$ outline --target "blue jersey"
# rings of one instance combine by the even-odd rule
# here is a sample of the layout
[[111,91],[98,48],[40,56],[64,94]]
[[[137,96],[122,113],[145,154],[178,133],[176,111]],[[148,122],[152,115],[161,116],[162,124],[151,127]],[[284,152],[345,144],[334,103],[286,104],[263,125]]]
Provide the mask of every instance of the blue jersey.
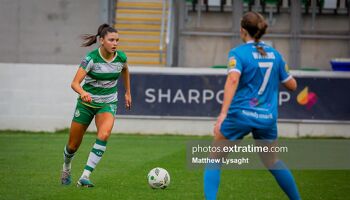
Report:
[[291,77],[288,72],[288,67],[279,52],[273,48],[261,42],[258,43],[259,46],[263,47],[267,55],[263,56],[259,53],[254,42],[248,42],[230,50],[228,58],[228,73],[235,71],[241,74],[239,83],[234,97],[229,108],[228,115],[234,118],[238,124],[246,125],[259,128],[270,127],[276,124],[278,113],[278,105],[279,83],[282,82],[288,81]]

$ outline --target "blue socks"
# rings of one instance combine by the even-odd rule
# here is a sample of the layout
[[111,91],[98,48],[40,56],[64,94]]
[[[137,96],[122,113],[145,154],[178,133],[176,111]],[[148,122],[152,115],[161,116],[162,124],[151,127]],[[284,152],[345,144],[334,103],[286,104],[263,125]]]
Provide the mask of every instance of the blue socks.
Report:
[[205,199],[208,200],[216,200],[218,190],[220,181],[220,175],[221,171],[220,168],[212,168],[207,166],[204,173],[204,189]]
[[[299,193],[295,182],[293,176],[290,171],[284,163],[280,160],[275,163],[273,167],[269,170],[275,178],[281,188],[286,194],[289,198],[291,200],[300,200],[301,198]],[[216,200],[217,196],[217,194],[220,182],[220,177],[221,171],[219,167],[216,168],[214,167],[207,166],[204,172],[204,189],[205,199],[208,200]]]
[[220,169],[206,169],[204,173],[204,187],[205,199],[208,200],[216,200],[216,198],[220,181]]
[[284,163],[280,160],[276,162],[272,168],[272,169],[269,170],[275,178],[282,190],[286,193],[290,200],[299,200],[301,199],[295,182],[293,176],[290,171]]

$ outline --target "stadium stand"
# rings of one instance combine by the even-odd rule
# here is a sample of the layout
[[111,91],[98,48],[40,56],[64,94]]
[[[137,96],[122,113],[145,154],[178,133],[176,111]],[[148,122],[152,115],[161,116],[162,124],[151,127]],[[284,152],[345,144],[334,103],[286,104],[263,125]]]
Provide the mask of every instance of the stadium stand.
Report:
[[168,8],[167,1],[155,0],[146,2],[140,1],[131,1],[121,0],[116,3],[116,12],[115,26],[119,31],[121,35],[120,49],[126,52],[128,56],[128,63],[134,65],[141,65],[164,66],[166,59],[166,50],[165,35],[167,31],[167,27],[166,24],[168,20],[167,18]]
[[[222,10],[220,7],[223,2],[216,1],[215,5],[210,4],[209,1],[192,1],[188,0],[186,5],[188,13],[183,16],[188,16],[179,25],[180,32],[178,34],[181,51],[179,49],[179,66],[193,67],[207,65],[208,67],[213,66],[220,66],[224,65],[225,56],[221,56],[228,52],[229,48],[241,42],[237,36],[239,35],[239,26],[237,26],[242,12],[252,10],[264,13],[269,22],[269,27],[266,39],[269,43],[283,51],[286,59],[293,69],[332,70],[330,60],[334,58],[344,58],[348,57],[350,33],[349,12],[349,0],[301,0],[297,1],[285,0],[249,0],[227,1]],[[200,49],[204,48],[211,54],[215,54],[210,58],[196,57],[196,52],[194,46]],[[331,51],[330,46],[337,46],[338,51]],[[328,26],[332,21],[337,21],[332,26]],[[211,49],[218,49],[215,53]],[[207,8],[206,2],[208,2],[209,8]]]

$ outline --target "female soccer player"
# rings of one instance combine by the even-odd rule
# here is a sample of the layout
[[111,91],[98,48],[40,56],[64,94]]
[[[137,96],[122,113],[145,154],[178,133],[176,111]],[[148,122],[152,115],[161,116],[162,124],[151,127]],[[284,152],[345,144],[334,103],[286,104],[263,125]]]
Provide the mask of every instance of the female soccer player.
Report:
[[[89,155],[86,165],[82,174],[76,186],[89,187],[94,186],[89,177],[91,173],[97,165],[106,149],[107,141],[111,133],[113,127],[117,106],[117,84],[120,73],[123,78],[125,90],[125,105],[127,109],[131,108],[130,80],[127,63],[127,58],[124,52],[117,50],[119,39],[117,30],[107,24],[103,24],[99,27],[96,35],[82,35],[84,41],[82,45],[85,47],[94,44],[99,38],[100,47],[92,51],[83,59],[71,84],[72,89],[79,94],[76,107],[71,125],[68,143],[64,148],[64,161],[61,179],[62,185],[69,185],[71,182],[71,163],[75,153],[78,149],[82,141],[85,132],[94,117],[97,130],[97,138]],[[80,83],[85,80],[83,87]]]
[[[260,41],[261,37],[266,33],[267,25],[262,15],[256,12],[247,12],[242,18],[241,22],[240,37],[246,43],[233,49],[229,52],[228,61],[228,74],[224,89],[224,98],[221,111],[217,119],[214,129],[214,142],[229,140],[234,141],[242,138],[246,135],[252,132],[254,139],[271,141],[268,146],[276,146],[275,141],[277,138],[277,118],[279,83],[282,82],[285,87],[290,90],[296,90],[297,85],[296,81],[288,72],[287,65],[278,51]],[[299,200],[300,196],[294,179],[290,171],[281,160],[278,160],[277,155],[273,153],[259,154],[263,163],[270,171],[282,189],[291,200]],[[204,173],[204,189],[206,200],[216,199],[220,180],[220,167],[214,169],[207,167]]]

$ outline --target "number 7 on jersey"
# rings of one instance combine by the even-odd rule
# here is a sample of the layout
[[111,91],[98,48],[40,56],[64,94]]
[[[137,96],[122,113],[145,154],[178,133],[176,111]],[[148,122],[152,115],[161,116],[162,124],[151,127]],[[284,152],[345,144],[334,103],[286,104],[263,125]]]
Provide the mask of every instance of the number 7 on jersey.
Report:
[[267,68],[266,70],[262,84],[260,87],[259,92],[258,90],[258,95],[262,95],[263,94],[265,90],[270,77],[273,65],[273,62],[259,62],[258,64],[260,68]]

